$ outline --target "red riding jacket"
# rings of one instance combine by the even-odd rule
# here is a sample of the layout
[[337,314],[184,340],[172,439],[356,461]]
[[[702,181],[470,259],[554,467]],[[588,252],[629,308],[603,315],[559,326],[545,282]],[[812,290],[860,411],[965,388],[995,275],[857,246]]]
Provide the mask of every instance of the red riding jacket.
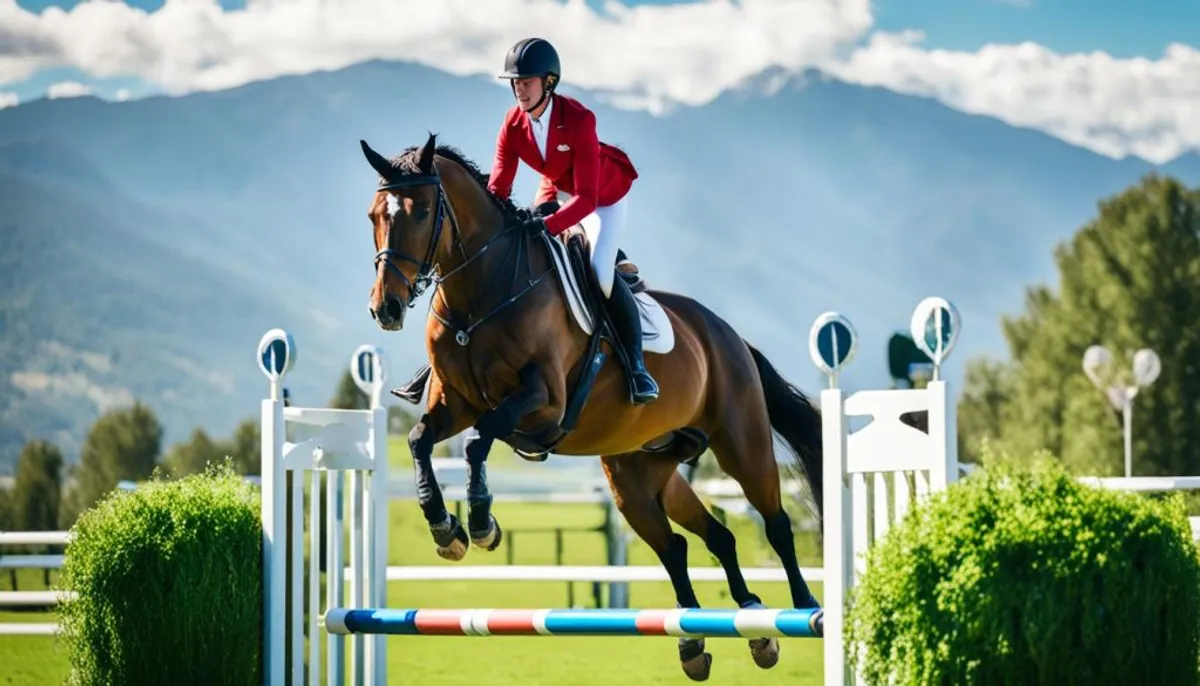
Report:
[[546,159],[542,158],[527,114],[517,105],[509,110],[498,134],[494,162],[488,185],[490,191],[500,197],[509,198],[520,159],[542,175],[535,204],[555,199],[560,190],[572,196],[558,211],[544,220],[550,235],[557,235],[580,221],[598,207],[614,204],[626,195],[638,174],[632,163],[622,150],[598,141],[595,115],[580,102],[567,96],[554,94],[546,143]]

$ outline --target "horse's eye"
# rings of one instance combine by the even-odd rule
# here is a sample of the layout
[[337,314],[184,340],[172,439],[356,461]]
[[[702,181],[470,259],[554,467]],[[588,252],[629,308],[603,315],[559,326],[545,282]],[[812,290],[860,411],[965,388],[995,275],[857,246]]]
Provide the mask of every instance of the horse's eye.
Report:
[[430,211],[428,206],[420,206],[415,209],[414,216],[418,221],[424,221],[429,217]]

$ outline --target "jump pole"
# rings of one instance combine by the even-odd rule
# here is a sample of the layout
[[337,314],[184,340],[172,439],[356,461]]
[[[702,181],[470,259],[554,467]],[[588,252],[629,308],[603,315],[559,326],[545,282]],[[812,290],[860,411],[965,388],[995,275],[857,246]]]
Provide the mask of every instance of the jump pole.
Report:
[[547,609],[533,610],[487,609],[448,610],[434,609],[368,609],[358,610],[335,608],[325,614],[325,630],[335,634],[437,635],[442,636],[649,636],[757,638],[762,637],[820,637],[823,612],[819,609],[685,609],[663,610],[601,609]]

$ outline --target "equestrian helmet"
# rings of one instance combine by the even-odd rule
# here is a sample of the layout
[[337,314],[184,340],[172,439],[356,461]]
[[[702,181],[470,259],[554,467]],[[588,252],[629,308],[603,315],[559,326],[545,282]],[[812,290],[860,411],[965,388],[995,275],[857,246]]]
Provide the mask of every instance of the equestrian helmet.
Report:
[[552,90],[561,78],[561,67],[557,51],[547,40],[540,38],[527,38],[516,43],[508,52],[505,59],[505,70],[498,78],[511,79],[534,77],[546,78],[553,75],[553,80],[547,84],[547,90]]

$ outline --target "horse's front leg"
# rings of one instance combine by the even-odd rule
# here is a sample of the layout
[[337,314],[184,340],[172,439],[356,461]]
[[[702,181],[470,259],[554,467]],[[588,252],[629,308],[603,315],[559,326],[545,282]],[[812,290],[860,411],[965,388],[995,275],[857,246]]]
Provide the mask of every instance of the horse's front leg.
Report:
[[466,534],[457,518],[447,510],[432,464],[432,454],[435,444],[457,433],[470,424],[470,418],[464,410],[465,404],[452,402],[457,397],[451,392],[447,392],[436,377],[430,389],[426,412],[409,434],[409,443],[414,465],[417,498],[434,540],[438,547],[437,552],[440,557],[453,561],[461,560],[465,555],[468,547]]
[[491,513],[492,496],[488,487],[486,473],[486,461],[495,440],[504,438],[512,433],[522,418],[544,406],[548,400],[548,391],[536,363],[531,362],[519,371],[521,385],[516,391],[506,397],[498,406],[482,415],[475,425],[479,435],[470,441],[465,448],[468,476],[467,490],[468,508],[468,529],[472,542],[477,546],[489,551],[495,550],[501,543],[502,532],[495,518]]

